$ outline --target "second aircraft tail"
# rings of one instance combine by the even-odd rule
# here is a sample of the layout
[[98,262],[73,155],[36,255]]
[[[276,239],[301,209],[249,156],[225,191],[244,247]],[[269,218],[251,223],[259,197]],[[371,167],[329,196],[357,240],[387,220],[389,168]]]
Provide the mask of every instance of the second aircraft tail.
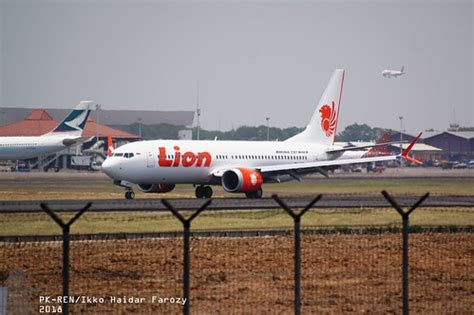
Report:
[[91,110],[90,108],[93,102],[94,101],[81,101],[49,134],[60,134],[64,135],[64,134],[76,136],[81,136],[88,118]]

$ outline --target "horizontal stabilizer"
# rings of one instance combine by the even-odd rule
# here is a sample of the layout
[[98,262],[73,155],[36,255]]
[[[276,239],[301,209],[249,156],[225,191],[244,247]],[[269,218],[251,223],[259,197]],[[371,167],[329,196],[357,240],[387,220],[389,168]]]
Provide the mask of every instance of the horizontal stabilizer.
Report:
[[78,137],[76,138],[69,138],[65,139],[62,141],[65,146],[70,146],[74,144],[76,144],[85,143],[90,141],[95,137]]

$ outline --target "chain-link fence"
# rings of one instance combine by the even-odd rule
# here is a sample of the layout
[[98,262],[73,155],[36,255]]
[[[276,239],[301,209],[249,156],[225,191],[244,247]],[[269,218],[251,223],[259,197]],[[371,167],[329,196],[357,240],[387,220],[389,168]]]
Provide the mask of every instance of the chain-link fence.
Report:
[[[71,246],[70,296],[82,297],[77,304],[70,304],[70,311],[75,314],[106,313],[182,313],[182,240],[178,238],[162,238],[113,241],[72,241]],[[302,236],[302,313],[343,313],[348,312],[399,313],[402,307],[401,258],[401,236],[396,233],[367,234],[362,230],[352,234],[333,233],[320,235],[318,230],[304,230]],[[286,236],[224,237],[192,237],[191,242],[191,312],[199,314],[210,313],[291,313],[293,309],[293,238],[289,230]],[[412,234],[410,245],[410,309],[416,313],[469,313],[472,309],[472,295],[474,291],[474,270],[472,246],[474,237],[473,231],[449,233],[426,232]],[[24,314],[37,313],[41,306],[59,307],[62,303],[40,301],[40,297],[62,296],[61,242],[32,243],[1,243],[0,248],[2,285],[9,288],[8,303],[9,314]],[[94,299],[103,298],[103,302]],[[139,298],[145,298],[142,304]]]
[[[295,237],[293,229],[274,231],[255,231],[239,235],[234,231],[215,231],[211,233],[191,234],[189,242],[189,296],[183,293],[186,267],[182,236],[123,240],[72,240],[69,251],[69,298],[63,297],[63,242],[0,242],[0,311],[5,310],[10,314],[52,313],[61,311],[66,298],[70,313],[79,314],[171,314],[185,311],[184,304],[192,314],[236,314],[297,313],[295,293]],[[301,228],[300,310],[303,314],[322,313],[401,313],[403,304],[402,283],[403,268],[402,253],[402,234],[401,223],[396,226],[377,228],[370,227],[346,228]],[[460,228],[414,228],[410,234],[409,251],[409,309],[415,313],[430,313],[455,314],[471,312],[474,289],[474,228],[468,225]]]

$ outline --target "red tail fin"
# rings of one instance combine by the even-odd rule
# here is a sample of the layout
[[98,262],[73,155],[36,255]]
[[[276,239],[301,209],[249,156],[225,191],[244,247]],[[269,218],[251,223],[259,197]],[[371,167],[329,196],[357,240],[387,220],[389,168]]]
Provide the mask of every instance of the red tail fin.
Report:
[[422,164],[422,162],[413,158],[408,156],[409,153],[422,134],[422,132],[420,132],[417,136],[402,153],[401,156],[408,161],[420,165]]
[[[391,154],[388,150],[388,145],[383,145],[385,146],[376,146],[369,149],[363,156],[364,157],[365,157],[386,156]],[[386,143],[390,142],[391,131],[385,131],[381,136],[375,143],[378,144]]]
[[107,156],[111,156],[113,153],[114,150],[112,138],[109,134],[108,139],[108,145],[107,143],[108,147]]

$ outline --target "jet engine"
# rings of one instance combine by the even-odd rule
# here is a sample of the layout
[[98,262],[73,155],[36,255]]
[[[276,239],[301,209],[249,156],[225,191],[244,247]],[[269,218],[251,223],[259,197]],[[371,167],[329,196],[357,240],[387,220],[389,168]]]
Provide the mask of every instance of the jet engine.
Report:
[[251,169],[240,168],[236,168],[225,171],[222,176],[222,185],[225,191],[234,193],[241,192],[256,192],[261,188],[263,181],[262,175],[258,171]]
[[175,184],[168,184],[159,183],[155,184],[137,184],[138,188],[141,192],[148,193],[166,193],[171,191],[175,188]]

